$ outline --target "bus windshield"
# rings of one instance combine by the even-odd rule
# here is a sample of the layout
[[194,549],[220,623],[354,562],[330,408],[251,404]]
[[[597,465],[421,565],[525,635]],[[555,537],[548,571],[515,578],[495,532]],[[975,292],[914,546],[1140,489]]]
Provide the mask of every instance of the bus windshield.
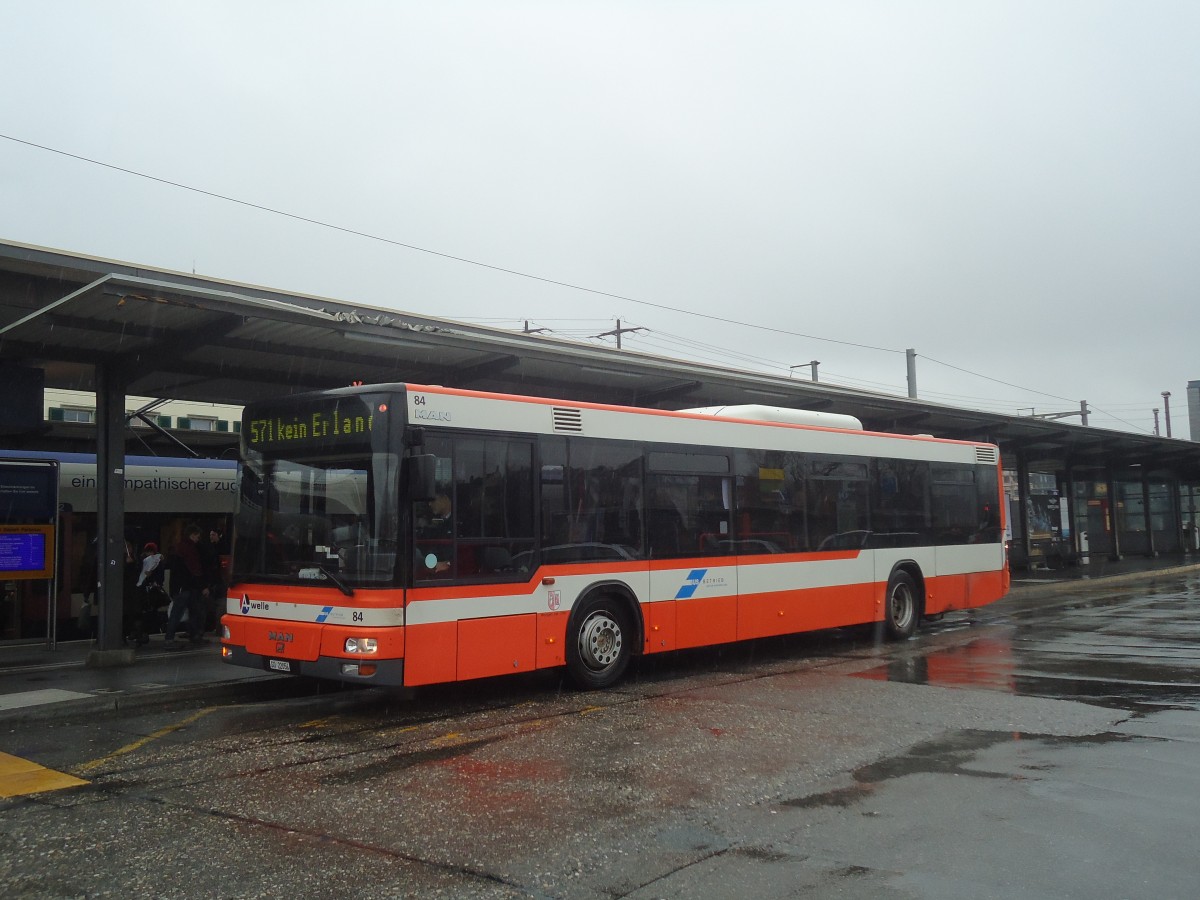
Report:
[[398,519],[396,500],[400,461],[394,454],[376,453],[357,458],[344,456],[268,457],[252,454],[244,462],[234,558],[235,574],[242,579],[248,578],[335,587],[350,594],[355,586],[380,586],[394,583],[397,575]]

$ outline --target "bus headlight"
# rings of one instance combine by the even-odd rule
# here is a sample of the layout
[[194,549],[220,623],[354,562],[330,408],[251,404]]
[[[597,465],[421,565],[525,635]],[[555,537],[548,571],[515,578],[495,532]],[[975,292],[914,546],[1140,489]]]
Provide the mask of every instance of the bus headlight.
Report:
[[378,647],[376,638],[362,637],[353,637],[345,639],[345,652],[355,654],[373,654],[377,652]]

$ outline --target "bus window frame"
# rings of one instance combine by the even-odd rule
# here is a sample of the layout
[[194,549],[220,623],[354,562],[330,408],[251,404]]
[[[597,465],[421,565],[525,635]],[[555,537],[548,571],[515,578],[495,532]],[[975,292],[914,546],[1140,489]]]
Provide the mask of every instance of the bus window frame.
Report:
[[[406,586],[417,588],[527,582],[535,573],[539,547],[538,490],[533,487],[538,469],[538,435],[518,432],[447,429],[425,429],[421,446],[422,454],[434,458],[435,473],[438,468],[437,461],[449,459],[449,482],[442,482],[436,474],[434,480],[435,497],[429,500],[404,496],[402,502],[405,525],[404,555],[409,569],[404,580]],[[508,544],[527,543],[525,549],[515,552],[503,547],[505,539],[483,535],[463,536],[459,517],[465,501],[458,496],[459,447],[467,441],[502,442],[509,448],[515,445],[529,447],[529,536],[524,538],[508,538]],[[442,495],[448,483],[449,493],[445,495],[450,504],[449,532],[443,536],[419,535],[417,504],[424,503],[430,506]],[[482,567],[490,549],[508,553],[508,565],[486,566],[490,570],[462,574],[462,549],[471,549],[471,555]],[[527,568],[520,568],[511,564],[523,554],[527,554],[532,564]],[[510,477],[509,457],[506,452],[504,475],[506,485]],[[430,548],[449,547],[448,559]],[[444,445],[449,447],[450,456],[440,455]],[[430,556],[436,558],[433,567],[426,563]],[[490,558],[499,561],[499,554],[492,553]]]

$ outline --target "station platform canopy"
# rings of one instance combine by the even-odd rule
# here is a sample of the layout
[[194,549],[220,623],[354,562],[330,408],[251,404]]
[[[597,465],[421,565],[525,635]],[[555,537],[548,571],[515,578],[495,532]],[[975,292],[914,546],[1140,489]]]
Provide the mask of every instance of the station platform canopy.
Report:
[[[237,405],[296,392],[362,383],[407,382],[550,397],[569,401],[613,403],[669,409],[755,404],[839,413],[857,417],[867,429],[997,443],[1003,456],[1058,469],[1139,467],[1167,472],[1182,481],[1200,481],[1200,443],[1020,416],[1010,416],[637,352],[587,345],[540,334],[522,334],[425,315],[213,279],[16,243],[0,243],[0,361],[43,371],[45,388],[95,391],[98,370],[116,371],[128,395]],[[421,306],[415,297],[404,305]]]

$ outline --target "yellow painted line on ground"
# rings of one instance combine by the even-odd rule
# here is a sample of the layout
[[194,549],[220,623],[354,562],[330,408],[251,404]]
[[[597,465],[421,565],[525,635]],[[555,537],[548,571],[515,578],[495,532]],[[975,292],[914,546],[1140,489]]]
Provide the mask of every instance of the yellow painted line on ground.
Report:
[[88,784],[88,782],[67,774],[46,768],[30,761],[4,753],[0,753],[0,797],[8,798]]
[[84,763],[76,767],[76,771],[83,772],[89,772],[116,758],[133,752],[152,742],[168,735],[181,728],[193,723],[209,713],[215,711],[218,707],[210,707],[201,710],[175,724],[167,726],[147,736],[122,747],[99,759]]
[[334,715],[333,717],[329,717],[311,720],[302,724],[298,727],[305,729],[322,727],[340,717]]

